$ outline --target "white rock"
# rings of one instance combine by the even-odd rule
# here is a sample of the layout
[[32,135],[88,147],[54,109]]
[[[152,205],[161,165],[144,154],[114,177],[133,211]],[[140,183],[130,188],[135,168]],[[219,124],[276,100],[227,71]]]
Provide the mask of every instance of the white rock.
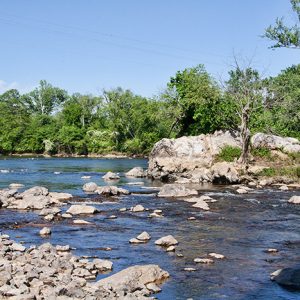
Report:
[[176,246],[169,246],[166,250],[166,252],[174,252],[176,248],[174,247]]
[[300,196],[297,196],[295,195],[291,197],[288,201],[289,203],[296,204],[300,204]]
[[161,218],[164,216],[161,214],[156,213],[152,212],[154,213],[150,213],[148,217],[151,218]]
[[17,251],[24,252],[26,249],[27,248],[22,245],[18,243],[15,243],[15,242],[9,247],[11,247],[13,251]]
[[178,243],[178,241],[171,235],[166,236],[162,237],[154,242],[156,243],[154,244],[166,247],[174,245],[177,245]]
[[55,192],[51,192],[50,191],[49,196],[52,198],[58,201],[64,201],[72,199],[74,197],[69,193],[61,193]]
[[16,183],[11,183],[9,186],[10,189],[17,189],[25,187],[24,186],[24,184]]
[[191,267],[186,267],[185,266],[184,271],[191,272],[196,271],[196,269]]
[[210,210],[210,209],[207,203],[206,202],[199,199],[196,203],[192,205],[193,207],[198,208],[205,210]]
[[85,214],[93,214],[97,212],[97,209],[95,207],[87,205],[71,205],[71,206],[67,211],[67,213],[74,215]]
[[146,288],[151,291],[151,292],[156,293],[160,292],[162,290],[154,283],[148,283],[147,285],[146,283]]
[[147,241],[151,239],[151,236],[145,231],[143,232],[136,237],[137,239],[143,241]]
[[93,182],[90,182],[83,185],[83,191],[88,192],[95,192],[98,188],[97,184]]
[[239,194],[246,194],[249,192],[247,190],[243,188],[240,188],[235,191]]
[[134,212],[141,212],[145,211],[145,208],[141,205],[139,204],[131,208],[131,211]]
[[117,180],[121,178],[120,177],[118,174],[112,172],[108,172],[103,176],[102,177],[103,179],[107,181],[113,180]]
[[73,219],[73,224],[80,225],[89,225],[93,223],[84,220],[78,219],[74,220]]
[[62,213],[62,218],[72,218],[72,215],[68,213],[64,213],[63,215]]
[[124,212],[128,209],[126,208],[120,208],[119,210],[120,212]]
[[53,214],[49,214],[45,216],[44,219],[44,220],[49,221],[53,221],[54,219],[54,215]]
[[185,197],[198,194],[197,190],[193,189],[190,189],[183,185],[177,184],[165,184],[161,189],[158,194],[159,197]]
[[137,178],[146,177],[146,172],[142,169],[144,168],[138,167],[136,167],[132,169],[126,173],[125,172],[125,176],[129,177],[133,177]]
[[136,238],[133,238],[129,240],[129,243],[135,244],[139,244],[144,243],[147,241],[145,240],[140,240]]
[[207,258],[196,258],[195,257],[194,262],[198,263],[207,264],[211,264],[215,262],[211,259]]
[[290,190],[289,189],[288,187],[289,186],[283,185],[279,187],[279,190],[286,191]]
[[226,257],[224,255],[216,253],[209,253],[208,255],[211,257],[218,259],[223,259]]
[[56,251],[61,252],[67,252],[71,250],[69,245],[63,245],[65,246],[57,245],[56,247]]
[[81,176],[81,179],[90,179],[92,177],[90,176]]
[[39,233],[42,237],[43,236],[50,235],[51,233],[51,229],[47,227],[45,227],[41,229]]

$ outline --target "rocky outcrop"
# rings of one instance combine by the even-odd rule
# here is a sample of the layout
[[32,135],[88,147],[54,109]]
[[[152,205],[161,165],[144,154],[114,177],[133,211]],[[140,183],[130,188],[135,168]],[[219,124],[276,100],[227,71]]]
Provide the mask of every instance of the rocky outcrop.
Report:
[[6,235],[0,235],[0,258],[1,262],[0,275],[0,298],[3,299],[114,299],[149,299],[148,296],[161,290],[156,283],[160,283],[165,279],[169,277],[169,274],[156,265],[132,266],[113,275],[96,282],[90,281],[96,279],[97,275],[102,272],[106,272],[111,270],[113,266],[112,262],[98,258],[93,260],[83,259],[71,254],[69,245],[60,246],[62,245],[53,246],[49,243],[42,244],[38,247],[34,246],[26,247],[13,241]]
[[64,193],[49,193],[48,189],[44,187],[36,186],[24,191],[24,192],[20,193],[15,189],[7,189],[0,191],[0,201],[2,202],[2,206],[10,209],[27,210],[31,209],[34,210],[41,210],[45,208],[56,206],[61,206],[63,200],[70,199],[72,195]]
[[274,135],[270,135],[262,133],[256,133],[251,139],[251,143],[254,148],[267,148],[271,150],[283,150],[284,152],[291,153],[300,152],[300,142],[298,139],[289,137],[282,137]]
[[[218,131],[213,134],[185,137],[186,136],[176,139],[163,139],[154,145],[149,158],[149,167],[148,172],[151,177],[159,179],[170,179],[170,177],[187,172],[192,173],[200,169],[203,174],[203,169],[207,169],[212,166],[215,156],[221,152],[222,148],[229,145],[235,147],[241,147],[240,137],[236,133],[227,131],[225,132]],[[210,180],[209,176],[207,176],[207,180]]]

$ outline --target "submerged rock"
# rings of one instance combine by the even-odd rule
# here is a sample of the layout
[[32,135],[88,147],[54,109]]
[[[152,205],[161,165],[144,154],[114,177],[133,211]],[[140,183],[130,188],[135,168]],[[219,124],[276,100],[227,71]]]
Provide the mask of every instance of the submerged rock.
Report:
[[165,184],[161,189],[158,194],[159,197],[185,197],[198,194],[197,190],[193,189],[190,189],[183,185],[177,184]]

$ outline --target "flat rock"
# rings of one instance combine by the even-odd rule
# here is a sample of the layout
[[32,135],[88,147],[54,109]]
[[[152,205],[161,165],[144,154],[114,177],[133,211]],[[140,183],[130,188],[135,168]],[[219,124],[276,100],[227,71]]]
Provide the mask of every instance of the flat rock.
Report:
[[110,196],[123,195],[127,195],[131,193],[127,190],[123,188],[121,188],[114,186],[104,186],[102,187],[98,187],[96,191],[98,194],[103,195]]
[[139,178],[146,177],[146,172],[142,169],[144,168],[138,167],[134,167],[134,168],[127,172],[125,174],[126,177],[130,177]]
[[69,200],[73,198],[72,194],[68,193],[51,192],[50,192],[49,195],[52,198],[58,201],[65,201]]
[[159,197],[185,197],[193,195],[198,195],[198,194],[197,190],[188,188],[186,186],[178,184],[165,184],[161,189],[158,194]]
[[291,197],[288,201],[289,203],[296,204],[300,204],[300,196],[297,196],[295,195]]
[[88,225],[92,224],[92,223],[85,220],[77,219],[75,220],[73,220],[73,224],[80,225]]
[[87,205],[71,205],[71,207],[65,212],[73,215],[88,214],[93,214],[97,212],[97,209],[95,207]]
[[166,236],[162,237],[154,242],[156,243],[154,244],[162,246],[167,247],[174,245],[177,245],[178,243],[178,241],[171,235]]

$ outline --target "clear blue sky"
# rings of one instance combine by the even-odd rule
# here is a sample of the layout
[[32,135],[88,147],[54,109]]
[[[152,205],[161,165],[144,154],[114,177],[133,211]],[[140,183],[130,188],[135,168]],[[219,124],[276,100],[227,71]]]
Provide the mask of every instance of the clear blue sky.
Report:
[[151,96],[163,89],[171,76],[177,71],[203,63],[209,72],[218,79],[225,77],[233,61],[232,56],[233,52],[243,57],[253,58],[253,65],[266,75],[275,75],[281,70],[293,64],[300,63],[300,51],[287,49],[269,50],[270,43],[260,37],[268,25],[274,23],[275,17],[286,16],[288,21],[294,21],[289,0],[132,0],[21,0],[0,0],[0,30],[1,34],[0,61],[0,93],[13,86],[25,92],[36,86],[41,79],[45,79],[54,85],[61,87],[71,92],[91,93],[95,94],[100,93],[103,88],[122,87],[131,89],[135,92],[145,96]]

